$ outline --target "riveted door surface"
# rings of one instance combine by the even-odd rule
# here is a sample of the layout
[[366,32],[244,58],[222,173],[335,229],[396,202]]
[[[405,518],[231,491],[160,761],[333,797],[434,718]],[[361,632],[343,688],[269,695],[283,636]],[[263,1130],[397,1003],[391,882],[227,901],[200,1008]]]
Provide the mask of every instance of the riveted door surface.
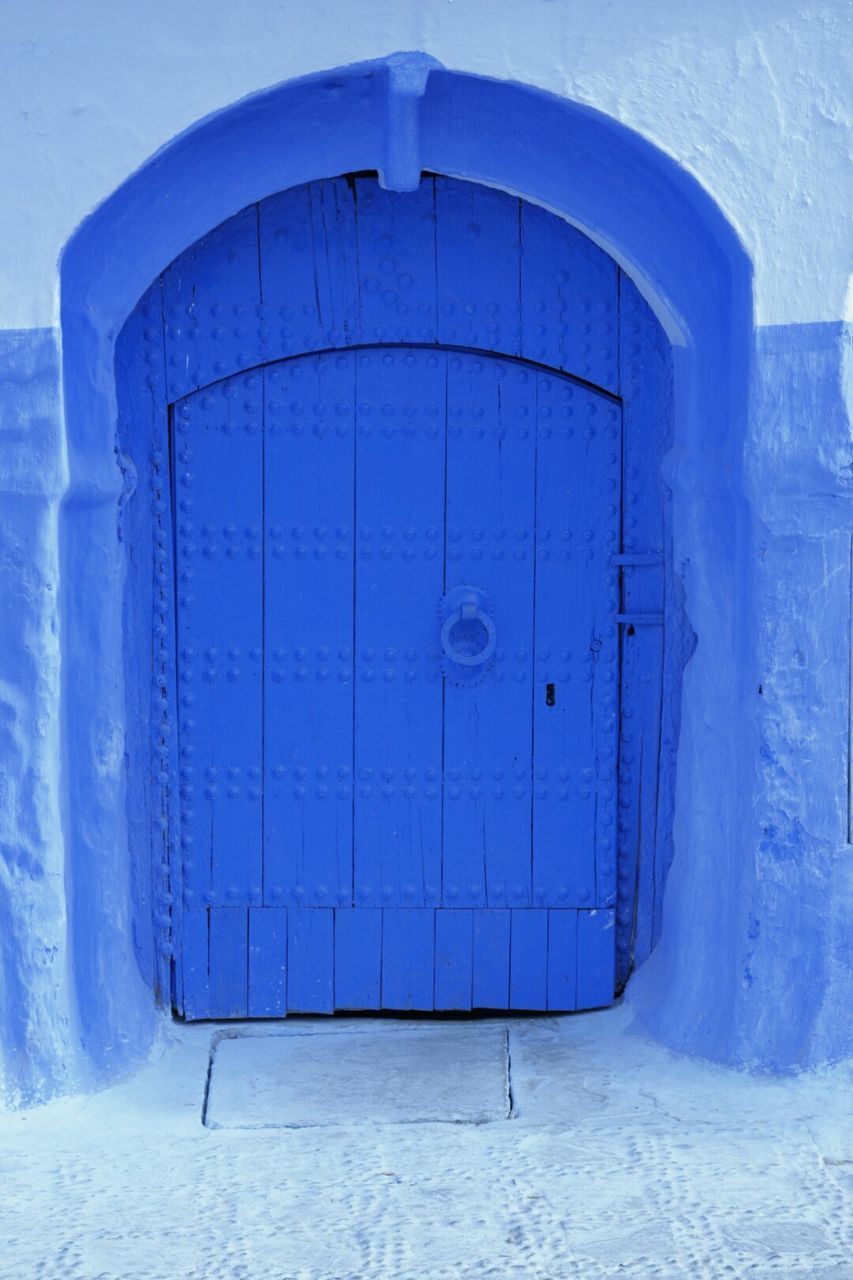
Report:
[[569,1009],[608,1003],[613,995],[617,705],[616,582],[609,558],[619,545],[621,410],[615,398],[520,361],[433,347],[378,346],[289,359],[223,381],[177,402],[174,412],[180,726],[184,807],[183,1005],[188,1017],[265,1016],[336,1009]]

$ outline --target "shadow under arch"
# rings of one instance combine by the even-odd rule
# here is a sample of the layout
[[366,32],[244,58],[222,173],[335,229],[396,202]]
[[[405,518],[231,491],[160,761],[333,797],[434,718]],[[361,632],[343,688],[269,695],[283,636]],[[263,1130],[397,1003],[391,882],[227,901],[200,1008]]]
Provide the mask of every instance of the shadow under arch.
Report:
[[394,189],[409,189],[422,169],[501,188],[565,217],[610,253],[643,291],[674,344],[675,442],[667,461],[667,480],[673,490],[674,562],[684,577],[687,613],[699,643],[685,674],[675,817],[675,858],[669,877],[661,943],[631,985],[647,1025],[671,1047],[725,1061],[735,1061],[738,990],[735,951],[743,816],[749,799],[752,733],[740,693],[749,647],[749,512],[742,480],[751,322],[751,265],[733,231],[707,193],[671,159],[607,116],[529,87],[448,70],[415,52],[319,74],[262,91],[198,123],[159,151],[84,222],[67,244],[61,263],[61,325],[69,485],[60,516],[64,809],[70,940],[84,1078],[103,1078],[138,1058],[150,1041],[157,1019],[135,959],[130,838],[124,804],[124,716],[122,593],[126,550],[117,537],[116,509],[132,480],[117,457],[114,347],[119,330],[152,280],[183,250],[246,205],[284,189],[339,173],[376,169]]

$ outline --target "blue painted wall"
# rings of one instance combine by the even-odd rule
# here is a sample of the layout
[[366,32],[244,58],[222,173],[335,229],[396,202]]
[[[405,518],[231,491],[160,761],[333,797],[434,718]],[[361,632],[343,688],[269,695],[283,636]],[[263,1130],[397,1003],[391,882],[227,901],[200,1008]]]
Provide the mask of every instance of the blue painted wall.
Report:
[[[744,472],[750,519],[750,617],[739,684],[749,738],[748,774],[739,780],[745,802],[739,838],[729,853],[723,840],[705,868],[683,852],[689,799],[679,782],[675,859],[665,904],[662,943],[632,984],[631,996],[644,1022],[674,1048],[776,1072],[841,1059],[853,1050],[853,970],[853,896],[850,767],[851,601],[853,597],[850,327],[842,322],[760,327],[754,334]],[[722,829],[725,813],[737,794],[731,778],[716,777],[717,808],[703,816],[710,829]],[[716,991],[716,999],[696,1000],[698,990]],[[698,645],[713,643],[700,632]]]
[[[687,173],[707,128],[720,130],[709,98],[725,96],[726,76],[709,71],[702,110],[678,117],[666,138],[637,103],[579,86],[578,97],[630,120],[659,144],[565,98],[457,73],[422,75],[423,97],[376,65],[260,94],[183,136],[114,193],[93,194],[86,166],[80,166],[78,218],[103,201],[63,254],[60,329],[49,257],[17,299],[8,322],[42,327],[4,332],[0,341],[0,579],[7,608],[0,631],[0,907],[4,924],[0,1009],[0,1061],[5,1093],[12,1102],[102,1080],[140,1059],[158,1023],[150,990],[154,959],[132,936],[141,892],[130,854],[126,800],[122,593],[128,549],[118,541],[117,505],[132,478],[116,456],[113,344],[121,325],[150,281],[180,250],[249,201],[328,173],[413,163],[493,183],[563,212],[614,253],[651,302],[675,343],[676,437],[663,470],[673,490],[674,559],[697,646],[686,671],[675,802],[675,856],[664,903],[662,944],[627,988],[642,1020],[673,1048],[781,1072],[849,1053],[849,844],[848,786],[851,558],[849,336],[840,322],[837,240],[789,217],[780,253],[760,237],[763,213],[816,165],[815,150],[833,153],[829,127],[787,164],[753,174],[757,197],[750,208],[738,202],[745,183],[719,162],[696,180]],[[831,81],[836,36],[826,23],[822,44],[805,37],[799,52],[813,81]],[[702,34],[723,62],[742,35],[733,19]],[[174,111],[163,139],[213,106],[209,98]],[[344,62],[330,39],[303,59],[302,69]],[[621,84],[640,86],[640,64],[621,63]],[[517,77],[543,83],[533,55]],[[750,131],[741,121],[733,152]],[[775,49],[769,28],[760,47]],[[803,250],[792,262],[797,229]]]

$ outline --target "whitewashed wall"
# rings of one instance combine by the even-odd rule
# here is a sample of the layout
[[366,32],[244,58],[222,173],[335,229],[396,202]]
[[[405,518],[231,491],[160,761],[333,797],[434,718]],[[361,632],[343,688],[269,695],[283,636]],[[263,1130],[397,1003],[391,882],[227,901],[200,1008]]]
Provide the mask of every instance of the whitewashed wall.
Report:
[[687,169],[711,193],[741,237],[755,265],[758,324],[809,322],[843,318],[850,261],[849,139],[851,67],[845,0],[478,0],[149,0],[135,5],[107,0],[4,0],[0,17],[0,133],[7,183],[0,207],[0,328],[44,326],[57,322],[57,257],[77,224],[151,154],[196,120],[246,95],[289,78],[409,49],[427,52],[449,68],[524,82],[596,108],[640,133]]

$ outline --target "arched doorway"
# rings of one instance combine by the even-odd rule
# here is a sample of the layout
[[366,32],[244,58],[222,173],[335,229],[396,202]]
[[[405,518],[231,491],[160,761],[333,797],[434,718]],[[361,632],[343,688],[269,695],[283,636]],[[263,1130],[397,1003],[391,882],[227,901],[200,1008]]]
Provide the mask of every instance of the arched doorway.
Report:
[[[68,481],[60,517],[64,831],[75,1078],[111,1075],[143,1054],[157,1024],[151,988],[167,1006],[171,965],[180,940],[174,933],[175,893],[169,879],[177,828],[151,793],[150,777],[177,780],[172,739],[160,735],[163,711],[175,713],[173,687],[164,678],[165,642],[173,626],[171,563],[156,552],[170,500],[168,462],[153,424],[161,421],[155,352],[144,352],[145,320],[161,315],[152,296],[135,312],[141,294],[175,257],[242,207],[331,173],[379,171],[390,188],[406,190],[423,170],[451,174],[522,196],[580,226],[619,262],[643,316],[649,299],[672,344],[674,434],[664,468],[672,489],[673,574],[663,584],[681,593],[697,643],[680,703],[662,707],[667,750],[678,741],[678,798],[665,789],[658,807],[676,847],[661,924],[662,887],[650,876],[646,925],[637,918],[635,956],[639,964],[660,932],[654,965],[644,965],[640,986],[646,1023],[672,1047],[729,1061],[764,1060],[739,1021],[744,990],[736,943],[742,923],[742,834],[750,819],[752,728],[741,677],[753,640],[754,608],[749,542],[750,503],[743,465],[752,296],[750,260],[714,200],[671,158],[617,122],[578,104],[520,85],[442,69],[421,54],[404,54],[277,85],[199,122],[157,153],[81,225],[63,252],[61,267],[63,381]],[[125,341],[136,327],[140,379],[151,380],[150,418],[136,420],[151,449],[140,479],[150,485],[150,505],[128,501],[139,480],[116,405],[117,338],[130,315]]]
[[660,460],[671,438],[671,374],[667,339],[630,281],[606,253],[556,215],[489,187],[426,175],[415,192],[390,193],[368,173],[312,183],[252,204],[184,252],[149,289],[117,343],[122,457],[150,478],[126,504],[123,518],[135,552],[128,607],[154,589],[155,721],[130,715],[141,759],[155,737],[156,793],[169,859],[155,824],[155,862],[172,905],[172,1003],[187,1017],[240,1017],[352,1009],[580,1009],[608,1003],[656,932],[656,899],[668,866],[675,739],[671,727],[661,750],[662,722],[678,696],[686,630],[666,576],[669,548]]

